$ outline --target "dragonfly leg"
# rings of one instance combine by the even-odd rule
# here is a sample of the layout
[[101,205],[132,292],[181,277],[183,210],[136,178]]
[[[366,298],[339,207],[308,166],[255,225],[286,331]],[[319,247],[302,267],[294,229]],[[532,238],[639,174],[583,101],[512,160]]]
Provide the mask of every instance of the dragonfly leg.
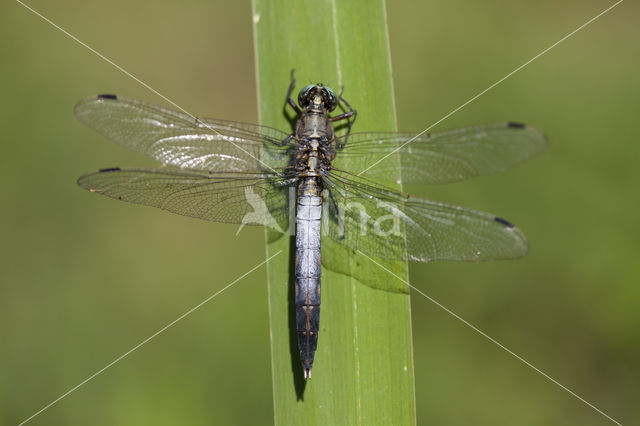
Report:
[[290,186],[298,182],[299,178],[297,175],[297,171],[295,167],[296,166],[288,166],[284,168],[284,176],[292,176],[281,181],[279,183],[280,186]]
[[357,117],[357,111],[353,109],[347,101],[341,96],[342,90],[338,98],[343,104],[347,107],[348,111],[342,114],[332,117],[330,117],[330,121],[334,122],[337,121],[352,118],[351,120],[348,120],[347,131],[345,135],[338,141],[337,146],[339,149],[345,146],[352,127]]
[[291,69],[291,82],[288,88],[287,94],[285,100],[286,104],[290,105],[299,116],[302,112],[301,109],[298,107],[291,97],[291,94],[295,85],[296,80],[294,74],[295,69]]
[[278,143],[275,144],[278,146],[283,146],[288,144],[292,142],[290,141],[294,141],[295,137],[295,135],[293,134],[289,134],[285,139]]

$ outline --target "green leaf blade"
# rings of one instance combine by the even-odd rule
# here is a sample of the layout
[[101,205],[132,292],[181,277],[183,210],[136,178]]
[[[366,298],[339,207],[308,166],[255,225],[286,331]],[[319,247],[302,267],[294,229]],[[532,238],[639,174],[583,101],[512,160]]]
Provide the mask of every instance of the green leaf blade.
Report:
[[[268,266],[269,304],[271,335],[275,424],[415,424],[415,404],[409,295],[398,279],[360,254],[350,251],[323,237],[322,299],[319,341],[311,380],[305,383],[301,376],[292,306],[292,242],[288,236],[268,240],[267,256],[283,250]],[[337,93],[344,86],[343,96],[359,114],[353,131],[396,131],[396,119],[384,1],[313,1],[254,0],[253,11],[260,123],[285,130],[292,129],[283,112],[286,89],[290,81],[290,69],[295,68],[298,81],[293,96],[305,85],[320,82],[332,87]],[[383,266],[402,279],[408,280],[407,262],[384,261]],[[348,166],[356,173],[368,166],[353,159]],[[399,156],[385,160],[399,162]]]

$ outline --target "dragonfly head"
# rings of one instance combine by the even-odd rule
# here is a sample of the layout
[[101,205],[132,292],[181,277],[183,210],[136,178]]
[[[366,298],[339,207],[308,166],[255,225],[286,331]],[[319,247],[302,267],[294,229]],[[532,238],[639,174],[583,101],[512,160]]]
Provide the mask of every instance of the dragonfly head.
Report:
[[336,107],[337,103],[337,98],[335,92],[330,88],[319,83],[318,84],[305,86],[300,92],[298,96],[298,104],[303,108],[323,105],[325,109],[329,112],[333,111]]

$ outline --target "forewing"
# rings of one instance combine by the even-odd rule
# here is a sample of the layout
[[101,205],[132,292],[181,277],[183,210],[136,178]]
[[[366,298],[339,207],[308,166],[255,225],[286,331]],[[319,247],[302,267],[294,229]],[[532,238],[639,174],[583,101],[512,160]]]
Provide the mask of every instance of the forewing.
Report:
[[[456,182],[476,176],[487,175],[503,171],[541,153],[547,145],[546,137],[538,130],[530,126],[518,123],[495,123],[433,133],[426,133],[419,136],[409,133],[354,133],[350,135],[346,144],[339,152],[332,165],[337,169],[358,173],[362,171],[348,169],[349,158],[357,157],[359,163],[372,166],[363,173],[362,177],[396,183],[398,179],[398,168],[401,172],[401,181],[405,183],[426,183],[430,184]],[[396,153],[400,158],[400,166],[392,155]]]
[[293,147],[290,143],[283,146],[279,145],[289,135],[278,130],[259,125],[211,119],[199,119],[185,113],[154,105],[143,101],[110,95],[100,95],[80,101],[75,108],[77,118],[106,137],[122,146],[144,154],[167,165],[196,170],[222,172],[257,170],[280,171],[289,164]]
[[332,172],[326,179],[326,186],[329,190],[324,199],[326,217],[323,232],[337,242],[355,250],[359,250],[371,256],[386,259],[404,259],[423,262],[438,260],[479,261],[517,258],[526,255],[529,246],[522,232],[505,220],[488,213],[408,196],[373,184],[365,179]]
[[288,217],[288,186],[280,179],[258,173],[242,173],[210,174],[161,168],[157,169],[132,169],[111,168],[89,173],[79,178],[78,184],[87,190],[120,200],[159,208],[178,214],[214,222],[267,226],[282,232],[287,231]]

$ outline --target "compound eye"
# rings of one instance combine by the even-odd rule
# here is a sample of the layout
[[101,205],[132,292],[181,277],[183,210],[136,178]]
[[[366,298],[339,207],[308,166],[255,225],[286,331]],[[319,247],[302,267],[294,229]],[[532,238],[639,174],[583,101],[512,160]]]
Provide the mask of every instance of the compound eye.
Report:
[[325,91],[324,89],[326,100],[326,106],[329,112],[333,111],[336,108],[337,104],[337,97],[335,93],[332,89],[328,87],[324,87]]
[[299,93],[298,98],[298,102],[299,106],[304,108],[308,103],[308,98],[309,94],[314,87],[316,85],[308,85],[304,87],[303,87]]

